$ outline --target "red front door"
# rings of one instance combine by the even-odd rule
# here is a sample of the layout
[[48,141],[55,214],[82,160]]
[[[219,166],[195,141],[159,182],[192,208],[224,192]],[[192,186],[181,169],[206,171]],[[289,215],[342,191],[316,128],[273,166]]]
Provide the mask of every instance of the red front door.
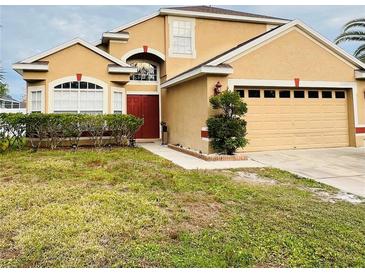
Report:
[[127,95],[127,113],[144,119],[144,124],[136,134],[136,139],[151,138],[159,138],[159,97],[156,95]]

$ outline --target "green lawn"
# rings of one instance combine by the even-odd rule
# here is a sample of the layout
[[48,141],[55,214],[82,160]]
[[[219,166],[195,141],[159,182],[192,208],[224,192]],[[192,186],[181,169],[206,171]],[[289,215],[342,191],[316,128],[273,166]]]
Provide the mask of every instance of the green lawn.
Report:
[[232,179],[236,171],[186,171],[142,149],[114,149],[110,151],[81,150],[75,153],[65,151],[11,152],[0,156],[0,267],[337,267],[365,267],[365,203],[353,204],[346,202],[328,203],[309,191],[308,187],[317,187],[330,192],[335,190],[310,180],[300,179],[288,173],[273,169],[253,169],[249,171],[275,179],[279,182],[273,185],[249,183]]

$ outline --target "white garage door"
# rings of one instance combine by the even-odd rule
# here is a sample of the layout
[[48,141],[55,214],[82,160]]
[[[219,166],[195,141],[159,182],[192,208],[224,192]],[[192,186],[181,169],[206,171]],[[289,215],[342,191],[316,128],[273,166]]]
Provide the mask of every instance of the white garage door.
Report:
[[347,90],[309,89],[294,90],[286,88],[255,88],[235,87],[235,90],[239,92],[243,100],[247,103],[248,111],[246,118],[249,144],[244,150],[249,151],[272,150],[302,148],[340,147],[349,146]]

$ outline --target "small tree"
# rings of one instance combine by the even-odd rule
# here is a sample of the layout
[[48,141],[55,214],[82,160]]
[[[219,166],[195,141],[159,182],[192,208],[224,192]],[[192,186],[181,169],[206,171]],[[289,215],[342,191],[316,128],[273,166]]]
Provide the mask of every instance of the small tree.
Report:
[[220,110],[218,114],[213,117],[211,117],[207,120],[208,132],[209,136],[211,139],[211,146],[218,152],[232,155],[239,147],[243,147],[247,144],[246,133],[246,121],[241,118],[247,111],[247,107],[245,103],[241,101],[240,95],[236,92],[233,92],[227,89],[218,95],[212,96],[209,101],[213,109]]

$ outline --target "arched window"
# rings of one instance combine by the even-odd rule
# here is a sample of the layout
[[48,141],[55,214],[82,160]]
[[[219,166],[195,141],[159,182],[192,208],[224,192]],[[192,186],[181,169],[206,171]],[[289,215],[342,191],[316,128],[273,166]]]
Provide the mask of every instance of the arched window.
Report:
[[146,62],[136,61],[134,62],[130,62],[130,65],[134,66],[137,68],[137,72],[133,74],[130,76],[130,80],[139,81],[157,81],[157,66],[154,65]]
[[71,82],[66,82],[58,85],[54,87],[54,113],[85,113],[96,114],[103,113],[103,88],[96,84],[88,82],[80,81],[81,82],[75,81]]

